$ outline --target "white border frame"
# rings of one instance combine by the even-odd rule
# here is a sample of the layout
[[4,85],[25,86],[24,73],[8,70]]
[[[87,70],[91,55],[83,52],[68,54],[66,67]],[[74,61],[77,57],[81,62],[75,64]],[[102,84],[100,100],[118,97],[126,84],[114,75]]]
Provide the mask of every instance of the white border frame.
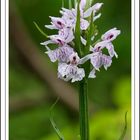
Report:
[[132,65],[131,63],[132,69],[132,86],[131,84],[132,90],[132,108],[132,136],[132,140],[139,140],[139,85],[139,61],[140,63],[139,58],[139,41],[140,37],[139,39],[139,0],[131,0],[132,4],[132,12],[131,10],[132,16],[131,20],[132,26],[132,43],[131,47],[132,53]]
[[[1,0],[1,140],[9,140],[9,80],[8,76],[9,66],[8,60],[9,60],[9,14],[9,0]],[[139,140],[139,31],[139,0],[131,0],[131,42],[132,40],[131,49],[131,77],[132,75],[131,84],[132,89],[131,93],[132,115],[132,128],[131,132],[132,136],[131,135],[131,140]]]
[[[6,82],[5,84],[6,80],[5,75],[6,74],[5,71],[6,70],[5,63],[6,55],[5,57],[6,52],[5,49],[6,43],[5,45],[6,40],[5,42],[6,39],[5,26],[6,28],[5,21],[6,23],[5,19],[6,21],[5,14],[5,1],[1,1],[1,140],[5,140],[6,138],[6,128],[5,124],[6,120],[6,104],[5,99],[6,95],[5,97],[6,90],[5,86]],[[2,47],[3,46],[5,47]]]

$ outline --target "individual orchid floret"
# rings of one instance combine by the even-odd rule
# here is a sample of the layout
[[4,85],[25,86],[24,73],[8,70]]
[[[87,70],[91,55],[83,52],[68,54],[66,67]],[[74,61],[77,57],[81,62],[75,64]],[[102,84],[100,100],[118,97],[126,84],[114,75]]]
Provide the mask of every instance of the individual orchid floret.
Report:
[[89,22],[86,20],[82,19],[81,18],[80,23],[81,30],[87,30],[87,29],[89,26]]
[[95,52],[99,52],[100,51],[108,45],[108,42],[106,41],[100,41],[102,42],[98,42],[94,47],[90,47],[90,51]]
[[73,41],[74,37],[73,31],[72,28],[64,28],[60,30],[59,31],[59,36],[63,39],[61,40],[65,40],[65,43],[69,43]]
[[59,34],[57,35],[52,35],[48,37],[51,39],[40,44],[47,46],[50,44],[56,44],[60,46],[64,46],[64,45],[69,43],[72,42],[72,41],[74,38],[73,32],[71,28],[65,28],[61,30],[59,30]]
[[107,68],[111,66],[112,61],[112,57],[108,56],[104,54],[101,53],[103,52],[97,52],[93,53],[93,54],[90,59],[91,63],[95,69],[99,71],[100,67],[103,66],[104,66],[104,67],[107,71]]
[[81,81],[85,76],[85,72],[83,68],[79,68],[78,66],[80,59],[77,53],[72,53],[74,54],[70,55],[69,59],[69,63],[68,64],[66,63],[59,63],[58,70],[58,76],[59,78],[65,80],[63,81],[67,81],[71,80],[71,82]]
[[64,46],[56,48],[58,49],[52,50],[48,47],[46,47],[47,49],[48,50],[44,53],[48,54],[49,57],[52,62],[54,62],[58,61],[60,63],[68,63],[69,62],[69,58],[74,52],[73,48],[69,47],[71,46],[66,45]]
[[117,36],[122,32],[119,30],[116,29],[118,28],[115,28],[111,29],[108,31],[103,35],[102,35],[101,39],[105,41],[106,39],[108,41],[112,41],[117,38]]
[[90,48],[90,51],[94,52],[98,52],[102,50],[104,48],[106,48],[107,49],[110,56],[113,57],[115,56],[117,59],[118,56],[114,49],[114,47],[112,43],[107,41],[100,41],[102,42],[98,42],[95,46]]
[[50,15],[50,17],[52,21],[51,24],[53,25],[45,25],[46,28],[51,29],[63,29],[65,27],[65,23],[64,19],[56,17],[51,17]]
[[[93,53],[87,56],[90,58],[90,61],[93,67],[93,70],[90,72],[89,77],[91,78],[95,78],[95,70],[96,70],[100,71],[99,70],[103,65],[104,67],[107,71],[107,68],[111,66],[112,60],[112,58],[115,54],[115,56],[117,55],[115,51],[114,50],[114,45],[113,47],[112,43],[106,41],[102,41],[102,42],[97,43],[95,46],[90,48],[90,51],[94,52]],[[108,50],[109,54],[110,55],[103,54],[102,50],[104,49],[105,47]]]
[[61,37],[58,35],[52,35],[48,37],[51,39],[40,44],[43,45],[48,46],[50,44],[56,44],[60,46],[63,46],[65,44],[65,40]]
[[95,15],[98,11],[99,11],[103,4],[104,3],[97,3],[85,11],[83,17],[86,18],[90,16],[91,16],[92,12],[94,13],[94,17]]
[[95,3],[97,4],[93,5],[93,9],[94,13],[98,12],[102,6],[104,4],[102,3]]
[[[66,25],[67,27],[71,27],[71,28],[75,29],[76,21],[77,13],[76,9],[68,10],[70,9],[62,8],[61,15],[62,13],[62,18],[66,21]],[[89,22],[82,17],[82,13],[81,15],[80,24],[81,30],[86,30],[89,26]]]

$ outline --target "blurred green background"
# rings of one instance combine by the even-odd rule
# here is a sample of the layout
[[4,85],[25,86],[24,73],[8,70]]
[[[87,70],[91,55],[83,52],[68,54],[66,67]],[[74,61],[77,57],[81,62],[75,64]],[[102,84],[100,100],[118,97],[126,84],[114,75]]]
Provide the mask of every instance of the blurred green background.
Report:
[[[51,23],[50,22],[49,16],[59,16],[59,11],[61,7],[61,0],[10,0],[10,47],[9,56],[10,68],[9,66],[10,79],[9,83],[10,89],[10,109],[9,128],[10,140],[56,140],[58,139],[49,121],[49,109],[59,95],[60,99],[53,111],[55,121],[67,140],[78,140],[79,138],[78,105],[77,99],[78,93],[77,85],[70,84],[66,85],[64,82],[57,80],[56,71],[57,64],[51,64],[46,54],[44,54],[45,48],[40,45],[40,42],[45,41],[45,37],[41,35],[35,27],[32,21],[36,21],[41,28],[48,34],[52,34],[54,32],[46,29],[43,25]],[[127,133],[124,140],[131,140],[131,0],[97,0],[94,2],[103,2],[104,4],[101,11],[103,16],[95,23],[98,25],[99,32],[99,36],[111,28],[116,27],[121,30],[121,34],[113,43],[120,58],[113,60],[112,66],[106,72],[103,68],[100,72],[97,72],[97,78],[89,80],[90,124],[90,130],[91,140],[118,140],[124,126],[124,115],[127,110],[128,112],[128,126]],[[68,4],[68,0],[64,1]]]

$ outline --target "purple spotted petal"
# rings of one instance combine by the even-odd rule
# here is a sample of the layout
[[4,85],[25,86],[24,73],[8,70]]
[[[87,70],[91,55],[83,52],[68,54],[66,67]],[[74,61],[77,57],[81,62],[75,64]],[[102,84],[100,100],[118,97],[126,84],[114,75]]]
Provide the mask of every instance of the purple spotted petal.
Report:
[[59,62],[63,62],[67,63],[69,60],[70,55],[74,52],[73,48],[66,46],[62,46],[64,47],[60,47],[54,50],[47,49],[49,50],[46,52],[48,55],[51,61],[54,62],[58,60]]
[[57,35],[52,35],[50,36],[49,36],[52,41],[55,43],[53,44],[58,44],[59,46],[63,46],[65,43],[64,37],[63,39],[61,36]]
[[78,68],[77,66],[69,64],[64,63],[60,63],[58,67],[58,78],[63,79],[65,81],[73,80],[71,82],[81,81],[85,75],[84,69],[82,68]]
[[103,54],[101,58],[102,62],[102,64],[107,71],[107,68],[111,66],[112,61],[112,57],[108,56]]
[[53,25],[58,29],[63,29],[65,26],[65,21],[61,18],[54,17],[50,17],[52,21],[52,25]]
[[64,39],[65,43],[70,43],[74,38],[73,32],[71,28],[65,28],[59,31],[59,33],[60,39],[61,37],[63,41]]
[[95,52],[99,52],[100,51],[108,45],[108,42],[106,41],[100,41],[102,42],[98,42],[94,47],[90,47],[90,51]]
[[117,38],[117,36],[122,32],[119,30],[116,29],[118,28],[114,28],[112,29],[111,29],[108,31],[103,35],[102,34],[102,38],[101,36],[102,40],[112,41]]
[[102,65],[102,53],[98,52],[94,53],[93,54],[91,57],[91,63],[96,70],[100,70],[99,69]]
[[83,68],[79,68],[78,67],[77,72],[76,74],[72,76],[72,82],[71,80],[72,83],[77,81],[81,81],[85,76],[85,72]]

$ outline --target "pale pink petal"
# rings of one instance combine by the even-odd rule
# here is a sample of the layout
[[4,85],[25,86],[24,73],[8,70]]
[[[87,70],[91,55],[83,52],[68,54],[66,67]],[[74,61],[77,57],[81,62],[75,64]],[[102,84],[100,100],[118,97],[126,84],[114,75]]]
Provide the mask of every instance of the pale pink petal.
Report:
[[96,52],[96,54],[95,52],[91,58],[91,63],[96,70],[100,70],[99,69],[102,65],[102,53]]
[[80,23],[81,29],[82,30],[87,30],[87,29],[89,26],[89,22],[87,20],[81,19],[81,25]]
[[109,44],[105,47],[108,49],[109,54],[112,58],[114,55],[117,59],[118,57],[118,56],[114,49],[114,47],[112,43],[107,43]]
[[83,17],[86,18],[90,16],[91,16],[91,14],[93,11],[93,7],[90,7],[89,9],[85,11]]
[[95,13],[99,11],[103,4],[104,3],[95,3],[97,4],[93,5],[93,8],[92,6],[94,13]]
[[93,17],[93,21],[95,21],[101,17],[101,13],[99,13],[99,14]]
[[56,26],[52,25],[45,25],[46,28],[51,29],[58,29]]
[[47,40],[49,41],[46,41],[39,44],[47,46],[48,44],[52,44],[55,43],[51,40]]
[[86,46],[87,42],[81,35],[81,41],[84,46]]
[[97,71],[93,68],[88,77],[91,78],[96,78],[95,72]]
[[86,5],[86,0],[81,0],[80,5],[80,9],[83,10],[84,10],[84,9]]

